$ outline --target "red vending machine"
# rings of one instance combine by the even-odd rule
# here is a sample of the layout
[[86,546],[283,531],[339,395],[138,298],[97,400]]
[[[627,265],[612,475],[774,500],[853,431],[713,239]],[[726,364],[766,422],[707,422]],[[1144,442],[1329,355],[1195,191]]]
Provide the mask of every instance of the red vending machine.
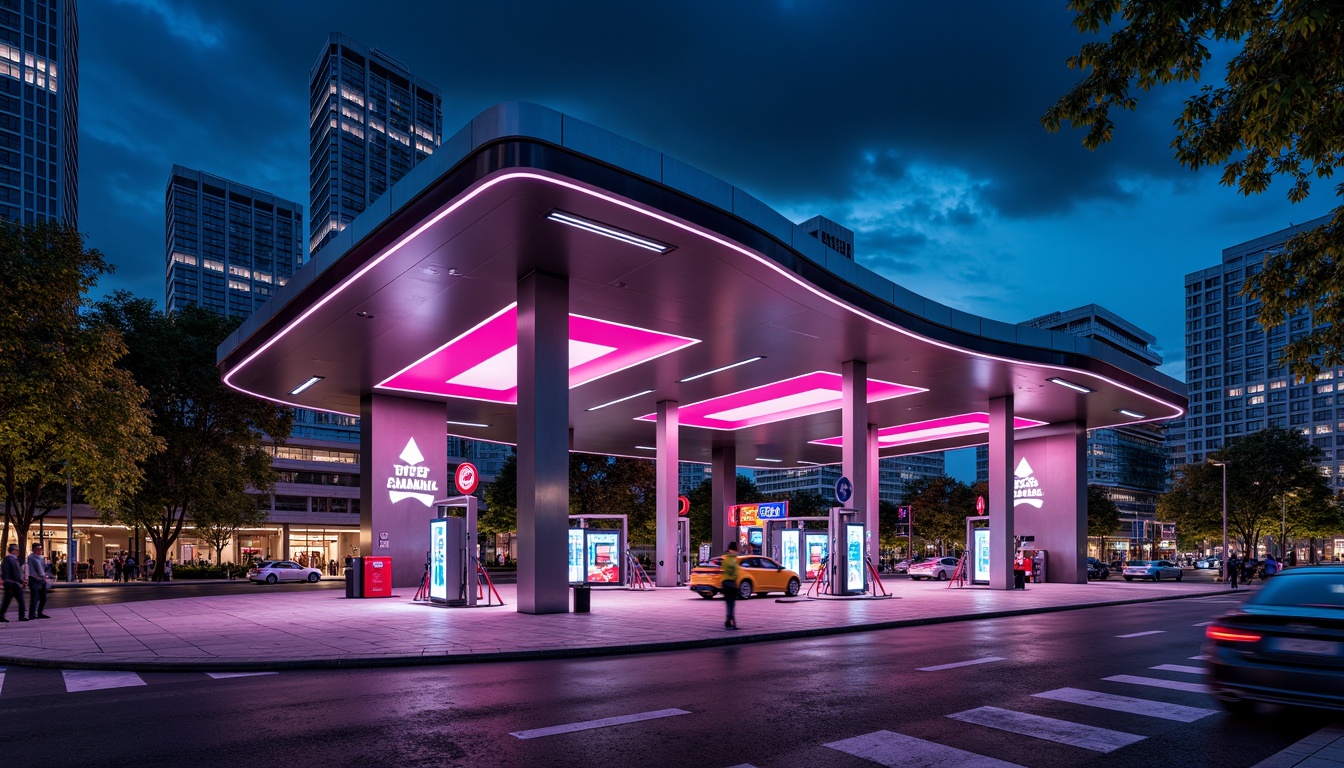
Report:
[[363,597],[368,598],[392,597],[392,566],[390,557],[363,557]]

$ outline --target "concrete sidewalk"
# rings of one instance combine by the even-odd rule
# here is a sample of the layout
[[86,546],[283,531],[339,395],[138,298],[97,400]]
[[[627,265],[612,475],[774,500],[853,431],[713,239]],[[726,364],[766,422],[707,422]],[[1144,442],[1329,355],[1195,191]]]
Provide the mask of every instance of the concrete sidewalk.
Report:
[[1024,591],[994,591],[984,587],[947,588],[945,582],[888,581],[893,599],[799,599],[755,598],[737,603],[738,632],[723,629],[723,600],[704,600],[683,587],[644,591],[593,589],[591,613],[532,616],[516,612],[515,586],[499,586],[506,606],[446,609],[410,601],[415,589],[405,587],[388,599],[346,600],[341,591],[286,587],[284,594],[247,594],[167,599],[47,610],[53,619],[0,625],[0,665],[101,669],[218,671],[427,664],[571,657],[696,648],[1159,600],[1228,595],[1229,609],[1251,590],[1232,593],[1216,584],[1095,582],[1084,585],[1034,584]]

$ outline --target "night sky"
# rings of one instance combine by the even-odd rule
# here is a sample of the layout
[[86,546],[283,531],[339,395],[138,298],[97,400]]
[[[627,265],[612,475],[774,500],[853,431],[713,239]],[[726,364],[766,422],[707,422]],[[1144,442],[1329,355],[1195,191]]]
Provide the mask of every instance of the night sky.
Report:
[[535,101],[648,145],[748,191],[796,222],[821,213],[855,230],[857,260],[917,293],[983,316],[1010,322],[1097,302],[1156,335],[1167,373],[1183,378],[1183,274],[1218,263],[1222,249],[1328,212],[1326,189],[1298,207],[1285,202],[1280,187],[1253,199],[1218,185],[1218,167],[1194,174],[1176,165],[1169,147],[1180,100],[1192,86],[1141,97],[1140,114],[1119,116],[1116,141],[1093,154],[1081,147],[1082,131],[1044,132],[1038,118],[1080,75],[1064,65],[1083,41],[1063,3],[785,1],[781,2],[354,2],[102,0],[80,3],[80,226],[118,268],[98,289],[124,288],[163,303],[165,187],[173,163],[204,170],[308,205],[308,74],[331,31],[381,49],[442,89],[445,137],[492,104],[512,100]]

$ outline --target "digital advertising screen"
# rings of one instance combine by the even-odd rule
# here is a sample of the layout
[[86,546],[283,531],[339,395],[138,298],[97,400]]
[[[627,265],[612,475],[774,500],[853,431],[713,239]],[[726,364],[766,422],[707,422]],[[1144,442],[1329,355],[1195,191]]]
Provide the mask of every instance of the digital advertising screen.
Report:
[[430,563],[430,576],[429,595],[432,600],[448,600],[447,572],[447,520],[435,520],[430,523],[431,532]]
[[974,556],[972,578],[972,583],[988,583],[990,579],[990,532],[988,528],[977,528],[973,530]]
[[786,529],[781,531],[781,540],[780,565],[784,568],[801,574],[800,561],[801,531],[794,529]]
[[586,582],[591,583],[621,583],[620,570],[619,531],[598,531],[586,529],[587,575]]
[[585,579],[584,542],[584,529],[568,529],[568,559],[569,583],[583,583]]
[[864,556],[863,552],[864,536],[864,526],[860,524],[846,524],[846,591],[860,592],[865,589],[864,576]]
[[804,535],[806,580],[814,580],[822,576],[823,562],[828,556],[828,533],[808,533]]
[[749,544],[754,547],[758,547],[762,546],[763,540],[763,529],[754,527],[749,529],[748,539],[749,537]]

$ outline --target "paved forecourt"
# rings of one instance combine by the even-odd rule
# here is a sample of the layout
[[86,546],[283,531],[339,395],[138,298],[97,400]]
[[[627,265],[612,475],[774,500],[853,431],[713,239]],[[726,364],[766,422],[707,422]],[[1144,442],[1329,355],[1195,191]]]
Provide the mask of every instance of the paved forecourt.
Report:
[[[1083,585],[1040,584],[1023,591],[992,590],[985,587],[947,588],[943,582],[889,581],[893,599],[755,598],[737,603],[738,632],[723,629],[723,600],[704,600],[683,587],[652,590],[594,589],[589,614],[528,615],[514,610],[515,587],[500,585],[505,607],[443,608],[412,601],[413,589],[399,589],[392,599],[347,600],[340,591],[285,586],[283,594],[194,597],[66,608],[48,607],[53,619],[0,626],[0,665],[29,665],[73,669],[252,670],[492,661],[658,651],[785,639],[929,623],[1188,597],[1207,597],[1228,591],[1216,584],[1096,582]],[[1242,595],[1229,593],[1229,609]]]

